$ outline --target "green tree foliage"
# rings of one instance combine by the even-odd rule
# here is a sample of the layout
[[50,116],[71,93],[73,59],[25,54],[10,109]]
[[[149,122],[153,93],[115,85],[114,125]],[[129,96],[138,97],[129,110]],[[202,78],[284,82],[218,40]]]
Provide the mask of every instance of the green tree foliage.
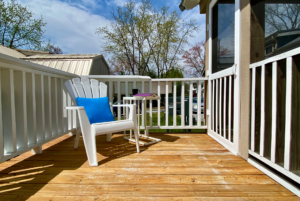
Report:
[[142,0],[142,2],[138,3],[131,1],[127,3],[124,7],[118,7],[112,10],[112,14],[113,22],[109,25],[105,27],[101,27],[97,29],[96,33],[102,35],[105,41],[104,48],[105,51],[112,55],[113,61],[116,63],[122,63],[123,72],[135,75],[149,75],[153,76],[154,71],[157,77],[167,77],[171,68],[175,66],[177,62],[180,58],[178,57],[183,51],[183,46],[188,43],[188,38],[193,36],[193,34],[198,28],[194,19],[188,22],[183,21],[176,11],[170,12],[168,7],[156,8],[151,4],[150,0]]
[[50,45],[48,41],[44,37],[43,35],[45,31],[43,29],[46,24],[43,20],[42,16],[36,19],[33,18],[33,12],[29,11],[27,7],[17,3],[13,0],[7,3],[2,0],[0,0],[0,12],[1,17],[0,22],[0,41],[2,45],[12,48],[20,48],[34,50],[39,50],[46,51]]

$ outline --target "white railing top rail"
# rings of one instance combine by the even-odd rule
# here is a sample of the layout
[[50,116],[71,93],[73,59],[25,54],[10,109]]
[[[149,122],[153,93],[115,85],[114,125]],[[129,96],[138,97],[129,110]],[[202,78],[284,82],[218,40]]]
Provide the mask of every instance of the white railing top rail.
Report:
[[90,75],[88,76],[80,76],[83,77],[87,77],[91,79],[100,79],[104,81],[151,81],[151,77],[147,76],[131,75]]
[[288,57],[291,57],[295,55],[300,54],[300,47],[294,49],[278,55],[268,58],[262,61],[257,62],[250,65],[250,68],[254,68],[259,67],[265,64],[274,62],[280,60],[284,59]]
[[215,73],[209,75],[209,79],[212,80],[213,80],[229,76],[234,75],[235,75],[236,71],[235,73],[236,69],[236,65],[234,65],[230,68],[228,68]]
[[204,77],[199,77],[201,78],[165,78],[151,79],[152,82],[157,81],[203,81],[208,80],[208,79]]
[[79,77],[78,75],[70,73],[60,70],[45,66],[20,59],[3,54],[0,53],[0,67],[3,68],[8,68],[13,69],[19,71],[29,72],[34,73],[43,74],[51,76],[56,76],[54,77],[61,76],[61,78],[71,79],[69,78]]

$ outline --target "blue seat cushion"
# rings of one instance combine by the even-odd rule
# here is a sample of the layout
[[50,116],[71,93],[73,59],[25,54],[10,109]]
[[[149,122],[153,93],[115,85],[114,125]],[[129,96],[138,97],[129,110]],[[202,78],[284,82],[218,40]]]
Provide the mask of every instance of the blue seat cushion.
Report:
[[110,109],[110,107],[108,97],[98,98],[85,98],[77,97],[76,99],[78,106],[82,106],[84,107],[88,117],[90,124],[106,122],[115,121]]

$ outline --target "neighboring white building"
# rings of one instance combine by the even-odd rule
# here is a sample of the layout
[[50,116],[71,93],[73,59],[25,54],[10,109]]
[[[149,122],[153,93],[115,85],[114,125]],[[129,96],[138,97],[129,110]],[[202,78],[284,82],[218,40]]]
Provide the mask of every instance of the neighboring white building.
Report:
[[106,61],[103,55],[99,54],[50,54],[46,52],[27,50],[15,49],[11,49],[7,47],[0,45],[0,53],[10,56],[25,60],[42,65],[53,68],[76,74],[81,76],[88,75],[108,75],[110,74],[109,70],[109,66]]

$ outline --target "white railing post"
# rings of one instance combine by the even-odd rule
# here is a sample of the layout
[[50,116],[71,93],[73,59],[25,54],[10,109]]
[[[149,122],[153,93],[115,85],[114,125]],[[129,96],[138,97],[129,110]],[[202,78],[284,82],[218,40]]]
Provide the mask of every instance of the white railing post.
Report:
[[229,94],[228,109],[229,107],[228,112],[229,110],[228,114],[229,112],[228,117],[228,130],[229,140],[231,143],[231,123],[232,119],[231,121],[232,117],[231,111],[232,103],[232,92],[233,94],[232,89],[232,76],[229,76]]
[[185,83],[183,80],[181,83],[181,126],[184,127],[185,125],[185,96],[184,98],[185,94]]
[[173,125],[175,128],[177,124],[176,120],[177,120],[176,116],[177,118],[176,114],[177,116],[177,88],[176,81],[174,81],[173,84]]
[[[153,124],[152,123],[153,120],[152,115],[152,103],[153,103],[151,99],[149,105],[150,109],[149,107],[150,112],[149,110],[150,122],[150,126],[151,128]],[[149,92],[152,93],[152,81],[149,81]]]
[[[128,86],[128,81],[125,81],[125,93],[126,97],[129,97],[129,94],[128,89],[129,91]],[[128,107],[126,107],[126,119],[128,119],[129,115]],[[123,102],[123,104],[128,104],[125,102]],[[124,113],[124,108],[123,111]],[[125,130],[124,132],[126,132]]]
[[273,62],[272,65],[272,129],[271,146],[271,160],[274,164],[276,161],[276,127],[277,109],[277,62]]
[[37,113],[36,102],[36,86],[35,73],[32,73],[32,104],[33,120],[33,144],[36,144],[37,142],[37,118],[36,111]]
[[262,65],[261,70],[261,103],[261,120],[260,125],[261,123],[260,132],[260,155],[263,156],[264,156],[264,149],[265,131],[265,65]]
[[167,80],[165,86],[166,87],[165,90],[165,126],[168,126],[169,124],[168,120],[169,118],[169,105],[168,96],[169,98],[168,93],[169,93],[168,90],[168,86],[169,82]]
[[[148,125],[145,125],[145,121],[147,117],[146,116],[147,114],[145,109],[146,103],[146,101],[142,101],[142,106],[141,110],[142,114],[142,127],[143,127],[145,128],[145,132],[144,133],[146,134],[146,126]],[[142,93],[144,93],[145,89],[144,91],[145,87],[145,81],[142,81]]]
[[216,99],[216,103],[215,106],[216,104],[215,110],[216,120],[215,125],[216,123],[216,133],[219,134],[220,134],[218,131],[218,126],[219,124],[218,119],[219,115],[218,114],[219,111],[218,108],[219,110],[218,106],[219,96],[218,98],[219,88],[219,83],[217,78],[216,81],[216,97],[215,101]]
[[220,78],[220,83],[219,88],[220,86],[219,91],[219,135],[222,136],[222,78]]
[[286,170],[290,170],[291,143],[291,125],[292,103],[292,62],[292,57],[288,57],[286,60],[286,112],[285,131],[285,137],[284,156],[284,167]]
[[49,115],[48,113],[49,123],[48,121],[49,125],[49,134],[48,138],[52,137],[52,104],[51,89],[51,78],[52,77],[48,76],[48,103],[49,101],[48,111]]
[[227,93],[226,95],[227,89],[226,91],[227,83],[227,77],[224,77],[224,86],[223,101],[223,108],[224,106],[223,111],[223,135],[225,139],[226,137],[226,97]]
[[44,98],[44,75],[41,75],[41,98],[40,96],[41,100],[40,98],[41,104],[41,115],[42,125],[42,129],[41,138],[37,140],[44,141],[45,139],[45,134],[46,136],[45,129],[45,106],[44,101],[45,103]]
[[[3,133],[4,135],[3,130],[3,124],[2,119],[3,121],[2,117],[3,119],[2,114],[3,114],[2,107],[2,84],[0,79],[0,143],[1,141],[0,146],[0,159],[4,157],[4,138]],[[0,77],[2,80],[1,76],[2,78],[2,71],[0,68]]]
[[212,97],[211,103],[212,101],[211,105],[212,104],[210,113],[211,113],[210,117],[211,121],[211,130],[215,131],[216,133],[215,126],[215,122],[216,124],[215,119],[215,80],[213,80],[212,83],[212,93],[211,97]]
[[[120,88],[120,81],[117,81],[117,95],[118,105],[122,104],[121,103],[121,99]],[[119,107],[117,108],[118,112],[118,120],[121,120],[121,107]]]
[[[58,93],[57,86],[58,88],[57,82],[57,78],[54,78],[54,104],[55,102],[54,116],[55,120],[54,118],[55,126],[55,133],[52,133],[52,137],[57,136],[59,134],[58,127]],[[75,114],[76,116],[76,113]]]
[[253,68],[252,71],[252,92],[251,109],[251,150],[254,151],[255,151],[255,128],[256,130],[255,125],[255,94],[256,78],[256,68]]
[[113,82],[111,81],[109,81],[109,95],[108,93],[110,108],[111,106],[111,111],[113,114],[113,106],[112,108],[113,102]]
[[[156,115],[158,116],[157,121],[157,126],[160,127],[160,106],[161,100],[158,100],[157,103],[158,104],[157,107],[158,114]],[[160,95],[160,81],[158,81],[157,88],[157,93],[159,97]]]
[[[202,113],[201,109],[202,97],[202,92],[201,81],[197,81],[197,126],[201,126],[202,122],[202,117],[201,119]],[[203,114],[204,116],[204,112],[203,110]],[[202,109],[205,110],[205,108]],[[203,98],[204,100],[204,97]]]
[[193,83],[191,80],[189,83],[189,126],[193,126]]

